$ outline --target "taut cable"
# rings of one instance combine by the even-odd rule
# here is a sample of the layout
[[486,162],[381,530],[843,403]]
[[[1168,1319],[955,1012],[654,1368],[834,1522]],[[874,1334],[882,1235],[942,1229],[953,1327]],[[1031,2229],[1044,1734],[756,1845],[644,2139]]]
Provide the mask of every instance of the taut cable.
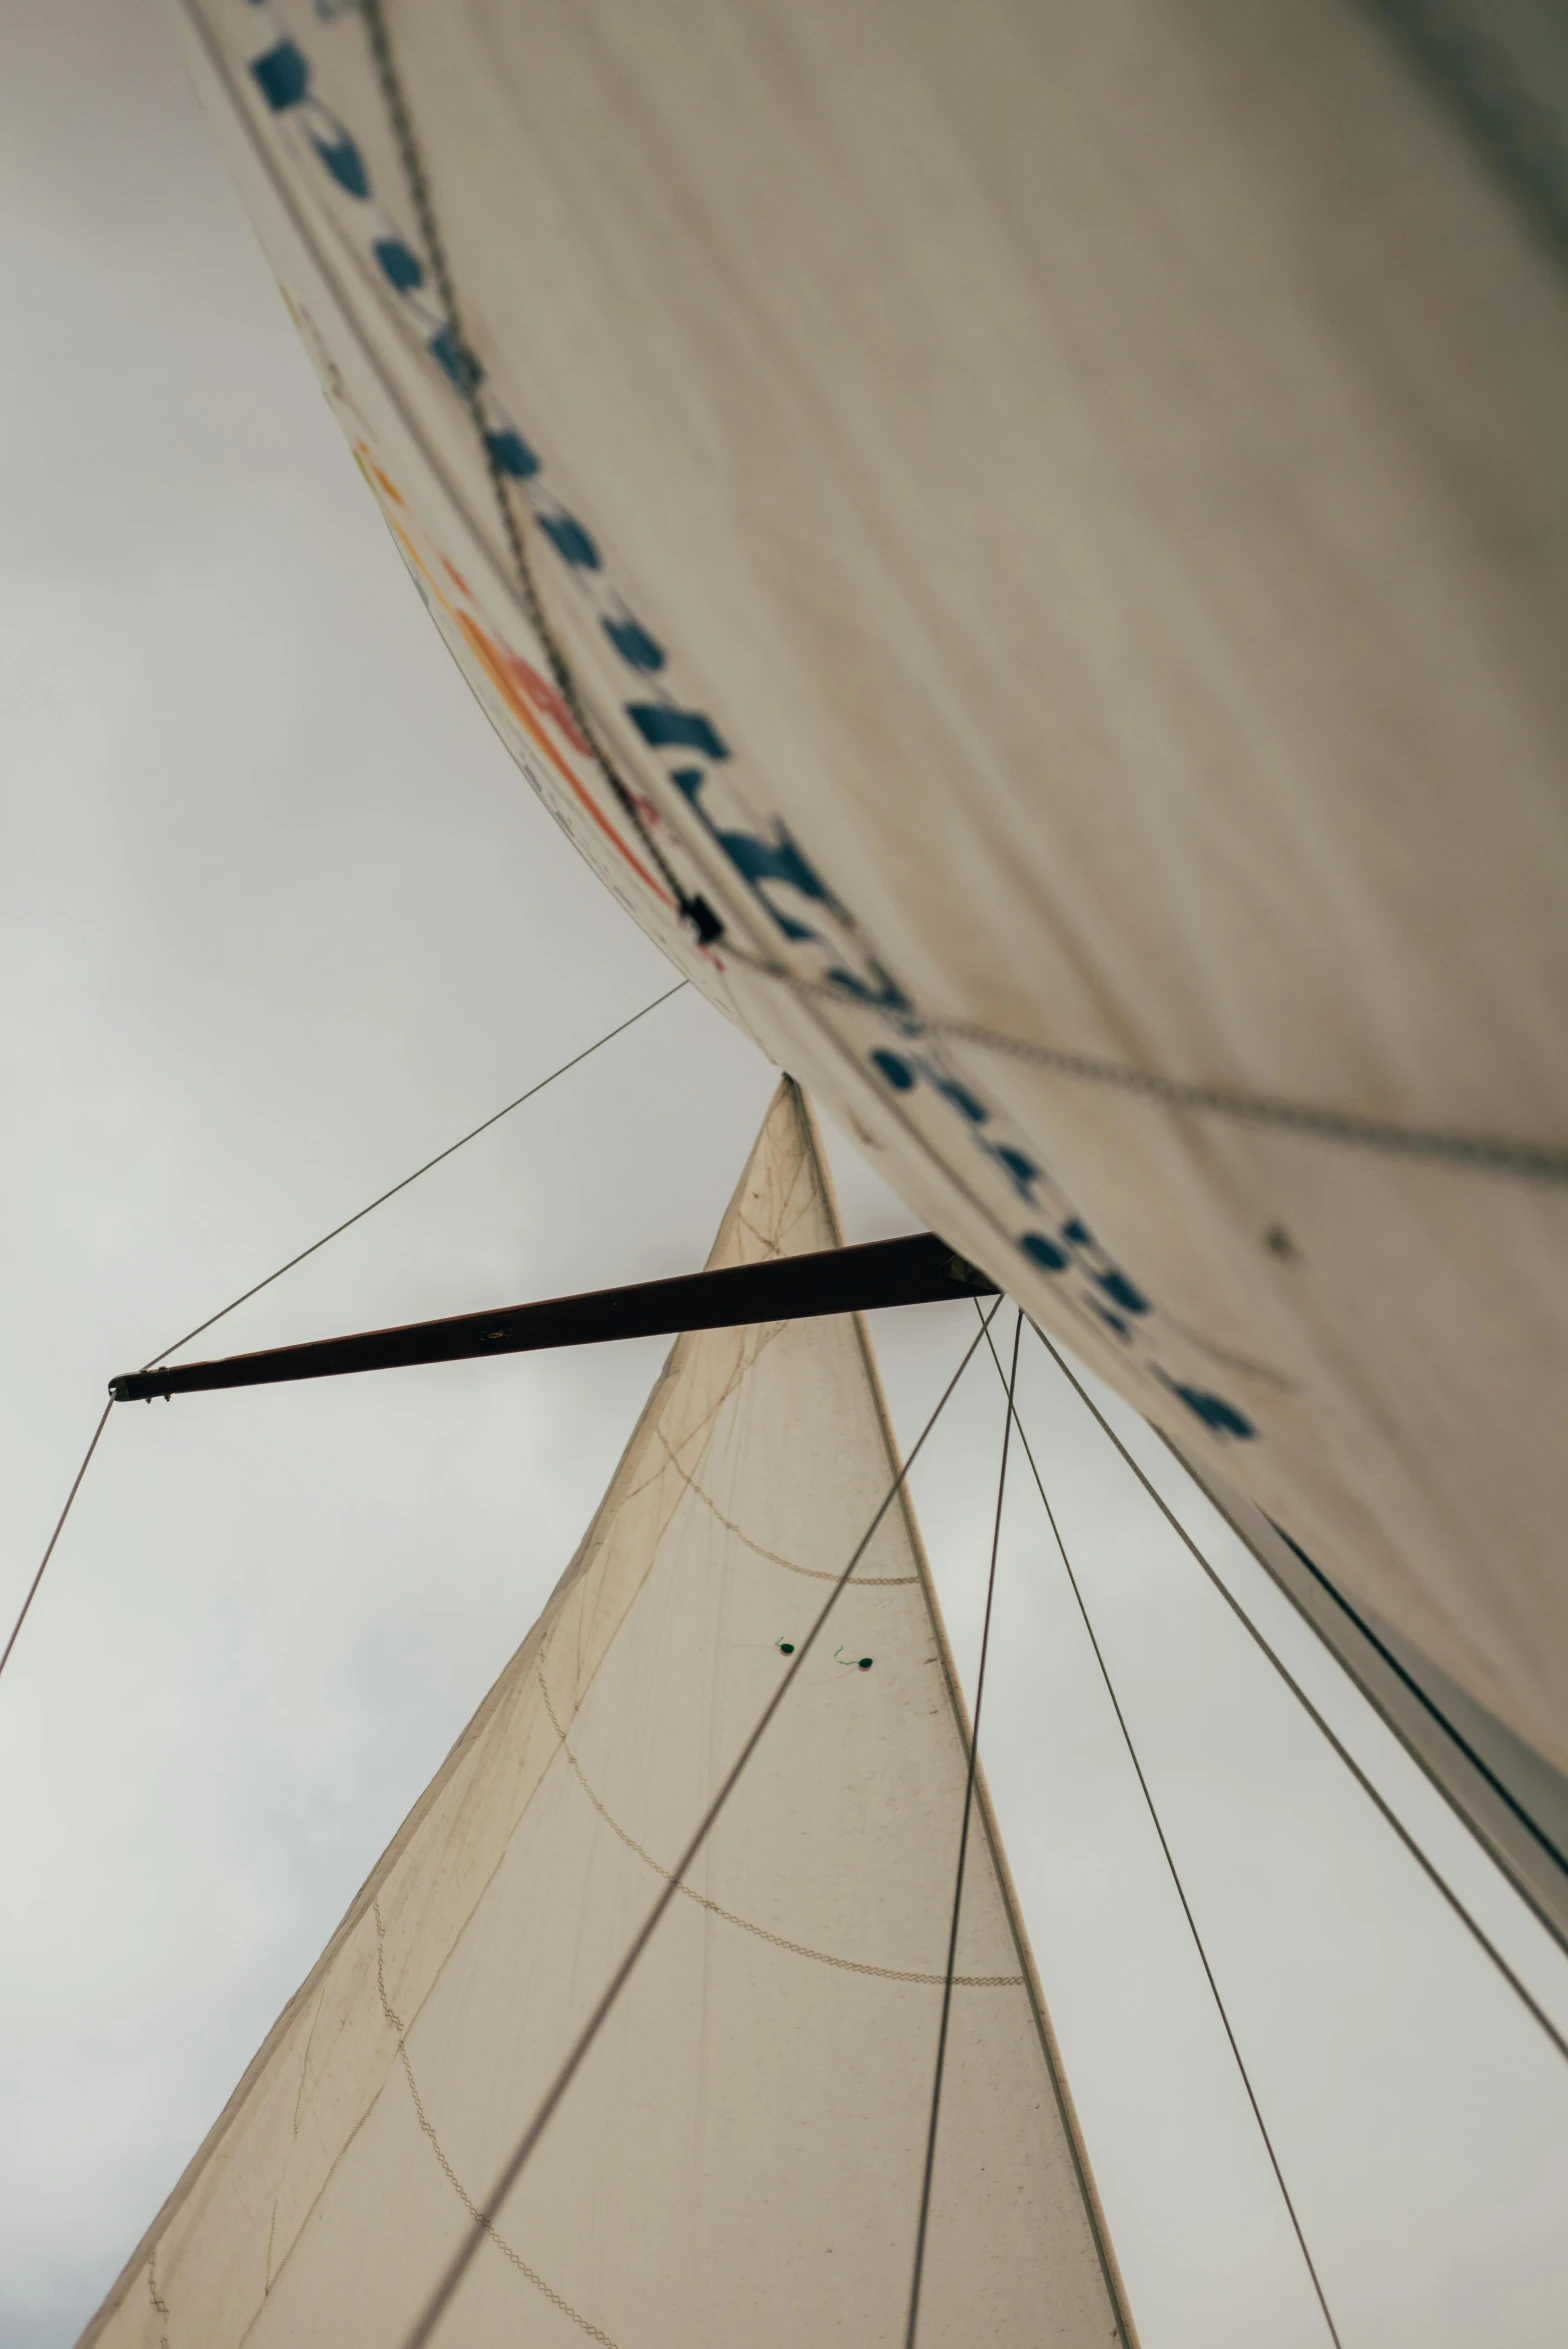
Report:
[[[1011,1433],[1014,1419],[1013,1397],[1023,1317],[1020,1309],[1016,1317],[986,1595],[949,1936],[906,2331],[906,2349],[915,2349],[928,2231],[969,1836],[975,1793],[980,1729]],[[996,1356],[987,1316],[982,1314],[980,1334]]]

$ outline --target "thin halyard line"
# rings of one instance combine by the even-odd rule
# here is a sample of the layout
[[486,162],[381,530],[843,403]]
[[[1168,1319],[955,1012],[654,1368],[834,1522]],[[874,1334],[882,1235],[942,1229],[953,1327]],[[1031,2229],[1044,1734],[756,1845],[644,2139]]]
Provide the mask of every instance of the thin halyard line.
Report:
[[[981,1342],[985,1325],[968,1347],[834,1587],[803,1638],[780,1681],[603,1992],[493,2186],[489,2197],[405,2340],[402,2349],[425,2349],[485,2238],[663,1918],[677,1896],[681,1882],[729,1800],[851,1578],[853,1570],[904,1487],[910,1471]],[[990,1311],[1000,1310],[1000,1298]]]
[[1228,1607],[1266,1657],[1322,1735],[1420,1869],[1481,1948],[1559,2054],[1568,2060],[1568,2036],[1559,2028],[1469,1910],[1267,1640],[1201,1550],[1122,1439],[1091,1398],[1045,1331],[1031,1319],[1029,1323],[1057,1366]]
[[145,1371],[165,1362],[166,1358],[206,1331],[452,1155],[618,1037],[691,983],[684,978],[640,1009],[416,1169],[171,1344],[159,1350],[141,1367]]
[[[979,1742],[1010,1441],[1014,1418],[1013,1397],[1023,1319],[1021,1307],[1016,1313],[1011,1375],[1007,1385],[1007,1400],[973,1716],[970,1729],[967,1771],[927,2136],[906,2329],[906,2349],[915,2349],[928,2229],[970,1827],[974,1806]],[[996,1357],[989,1316],[982,1312],[980,1334]]]
[[1025,1454],[1105,1687],[1245,2091],[1330,2336],[1337,2349],[1343,2348],[1326,2295],[1264,2118],[1170,1846],[1046,1488],[1015,1403],[1016,1354],[1012,1381],[1006,1380],[989,1330],[984,1333],[998,1374],[1007,1386],[1009,1412]]

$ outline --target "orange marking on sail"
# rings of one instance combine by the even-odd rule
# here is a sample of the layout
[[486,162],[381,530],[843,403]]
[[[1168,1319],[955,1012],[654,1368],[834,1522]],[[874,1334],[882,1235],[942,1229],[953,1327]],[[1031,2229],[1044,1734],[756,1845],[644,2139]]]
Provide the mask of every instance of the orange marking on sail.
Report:
[[448,557],[442,555],[440,559],[444,568],[460,592],[471,601],[475,601],[472,590],[462,575]]
[[449,616],[457,618],[458,614],[441,589],[439,584],[408,533],[394,515],[384,514],[389,527],[407,553],[408,558],[428,587],[432,597]]
[[396,486],[371,454],[367,444],[361,439],[354,443],[353,454],[369,483],[401,508],[407,504]]
[[569,706],[557,687],[520,656],[507,652],[504,657],[509,671],[520,690],[541,717],[548,719],[580,755],[591,758],[594,749],[579,726]]
[[401,507],[405,505],[405,501],[393,482],[375,462],[370,460],[370,469],[381,489],[396,504]]
[[[546,733],[532,705],[539,704],[555,716],[555,708],[566,709],[555,689],[524,661],[495,643],[465,612],[452,615],[476,659],[522,729],[551,764],[585,810],[650,891],[666,905],[673,904],[668,893],[638,859]],[[567,712],[562,730],[587,752],[589,747]]]

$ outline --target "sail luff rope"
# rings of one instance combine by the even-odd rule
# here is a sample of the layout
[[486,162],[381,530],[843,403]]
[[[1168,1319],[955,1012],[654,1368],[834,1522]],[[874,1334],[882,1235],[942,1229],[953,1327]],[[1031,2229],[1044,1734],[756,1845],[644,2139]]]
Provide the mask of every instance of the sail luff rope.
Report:
[[685,988],[690,982],[684,978],[543,1078],[506,1105],[277,1268],[211,1316],[153,1355],[142,1367],[144,1372],[164,1363],[167,1357],[206,1331],[410,1185],[516,1109],[529,1101]]
[[1016,1375],[1016,1354],[1011,1379],[1005,1374],[988,1330],[986,1338],[998,1376],[1007,1388],[1011,1413],[1123,1740],[1217,2010],[1282,2199],[1335,2349],[1342,2349],[1341,2338],[1245,2062],[1153,1796],[1044,1482],[1013,1398]]
[[103,1411],[26,1595],[0,1658],[0,1674],[5,1669],[67,1519],[114,1406],[112,1398]]
[[[991,1316],[987,1317],[962,1358],[818,1614],[802,1638],[788,1666],[654,1902],[495,2181],[488,2197],[403,2343],[401,2349],[425,2349],[462,2280],[662,1920],[676,1898],[683,1879],[721,1815],[881,1523],[901,1493],[914,1464],[981,1343]],[[992,1317],[1000,1308],[1000,1299],[991,1308]]]
[[[1023,1319],[1021,1308],[1016,1315],[1011,1367],[1006,1383],[1007,1397],[991,1549],[972,1719],[943,1991],[935,2059],[905,2337],[906,2349],[915,2349],[921,2297],[958,1944],[966,1863],[976,1784],[979,1739],[1011,1433],[1016,1414],[1013,1400]],[[982,1313],[980,1333],[997,1359],[988,1316]]]
[[[910,1007],[890,1015],[890,1031],[908,1043],[924,1034],[979,1045],[1071,1079],[1136,1095],[1171,1110],[1272,1128],[1347,1147],[1552,1186],[1568,1185],[1568,1147],[1510,1136],[1423,1127],[1235,1087],[1193,1081],[991,1029],[981,1023],[937,1013],[927,1014]],[[815,980],[744,951],[726,934],[722,956],[759,975],[786,985],[798,994],[831,1001],[843,1009],[878,1008],[829,980]]]
[[687,891],[670,864],[635,795],[602,742],[575,675],[547,615],[508,484],[487,426],[479,389],[483,373],[464,333],[449,258],[436,214],[432,188],[393,51],[382,0],[360,0],[385,113],[445,316],[444,325],[453,355],[454,377],[477,439],[525,613],[545,653],[556,686],[621,809],[661,877],[682,919],[688,922],[701,944],[721,936],[722,926],[704,899]]
[[1213,1586],[1296,1698],[1305,1712],[1423,1873],[1489,1959],[1558,2053],[1568,2061],[1568,2036],[1556,2024],[1437,1867],[1228,1588],[1125,1443],[1093,1401],[1045,1330],[1031,1320],[1030,1324],[1064,1376]]

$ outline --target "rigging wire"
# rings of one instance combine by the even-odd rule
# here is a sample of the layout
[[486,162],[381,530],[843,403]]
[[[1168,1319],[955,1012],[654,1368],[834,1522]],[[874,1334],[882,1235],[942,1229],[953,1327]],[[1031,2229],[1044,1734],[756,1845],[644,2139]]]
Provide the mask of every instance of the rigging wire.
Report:
[[112,1398],[103,1411],[26,1595],[0,1658],[0,1673],[3,1673],[40,1585],[46,1569],[114,1406]]
[[677,1897],[686,1874],[726,1806],[876,1532],[902,1490],[912,1468],[1002,1304],[998,1298],[970,1344],[818,1614],[802,1638],[778,1684],[582,2028],[426,2304],[401,2349],[425,2349],[502,2208],[668,1909]]
[[[1237,1087],[1199,1083],[994,1030],[979,1022],[906,1008],[905,1019],[892,1021],[894,1033],[916,1042],[921,1034],[979,1045],[1072,1079],[1126,1092],[1173,1110],[1273,1128],[1340,1145],[1553,1186],[1568,1185],[1568,1147],[1511,1136],[1414,1126]],[[831,980],[815,980],[742,950],[727,933],[722,948],[724,957],[761,976],[780,982],[797,994],[831,1000],[843,1010],[857,1001]]]
[[[1279,1526],[1268,1520],[1272,1529],[1289,1548],[1301,1569],[1365,1642],[1413,1700],[1460,1753],[1493,1794],[1556,1867],[1568,1877],[1568,1835],[1559,1843],[1527,1808],[1424,1685],[1344,1594]],[[1402,1741],[1439,1794],[1468,1828],[1472,1822],[1450,1787],[1401,1730]],[[1563,1928],[1537,1900],[1531,1888],[1520,1878],[1513,1877],[1514,1887],[1547,1930],[1562,1943]],[[1292,1605],[1315,1632],[1318,1626],[1295,1592],[1280,1583]],[[1394,1726],[1386,1707],[1378,1701],[1375,1708]],[[1175,1450],[1169,1439],[1159,1431],[1168,1449]]]
[[1568,2036],[1559,2028],[1445,1878],[1258,1628],[1200,1549],[1123,1440],[1096,1405],[1047,1333],[1031,1319],[1030,1325],[1070,1385],[1224,1601],[1288,1687],[1310,1719],[1426,1877],[1474,1939],[1559,2054],[1568,2060]]
[[1039,1468],[1013,1399],[1017,1365],[1016,1348],[1010,1377],[1005,1374],[988,1330],[985,1336],[999,1377],[1007,1388],[1009,1412],[1023,1448],[1119,1728],[1201,1964],[1326,2325],[1336,2349],[1342,2349],[1341,2339],[1249,2074],[1157,1808]]
[[[170,1345],[155,1353],[142,1368],[150,1369],[228,1315],[432,1169],[626,1031],[690,984],[684,977],[668,989],[435,1156]],[[99,1421],[0,1658],[1,1673],[11,1654],[114,1405],[112,1396]]]
[[[970,1728],[968,1762],[949,1935],[906,2330],[906,2349],[915,2349],[927,2239],[969,1836],[975,1797],[979,1739],[1011,1433],[1016,1418],[1014,1394],[1023,1319],[1021,1308],[1016,1315],[1010,1372],[1005,1379],[1007,1401],[973,1714]],[[1000,1368],[987,1314],[981,1313],[981,1334]]]
[[422,1176],[632,1027],[691,983],[684,978],[605,1034],[415,1170],[171,1344],[156,1352],[141,1368],[148,1371],[227,1316]]

